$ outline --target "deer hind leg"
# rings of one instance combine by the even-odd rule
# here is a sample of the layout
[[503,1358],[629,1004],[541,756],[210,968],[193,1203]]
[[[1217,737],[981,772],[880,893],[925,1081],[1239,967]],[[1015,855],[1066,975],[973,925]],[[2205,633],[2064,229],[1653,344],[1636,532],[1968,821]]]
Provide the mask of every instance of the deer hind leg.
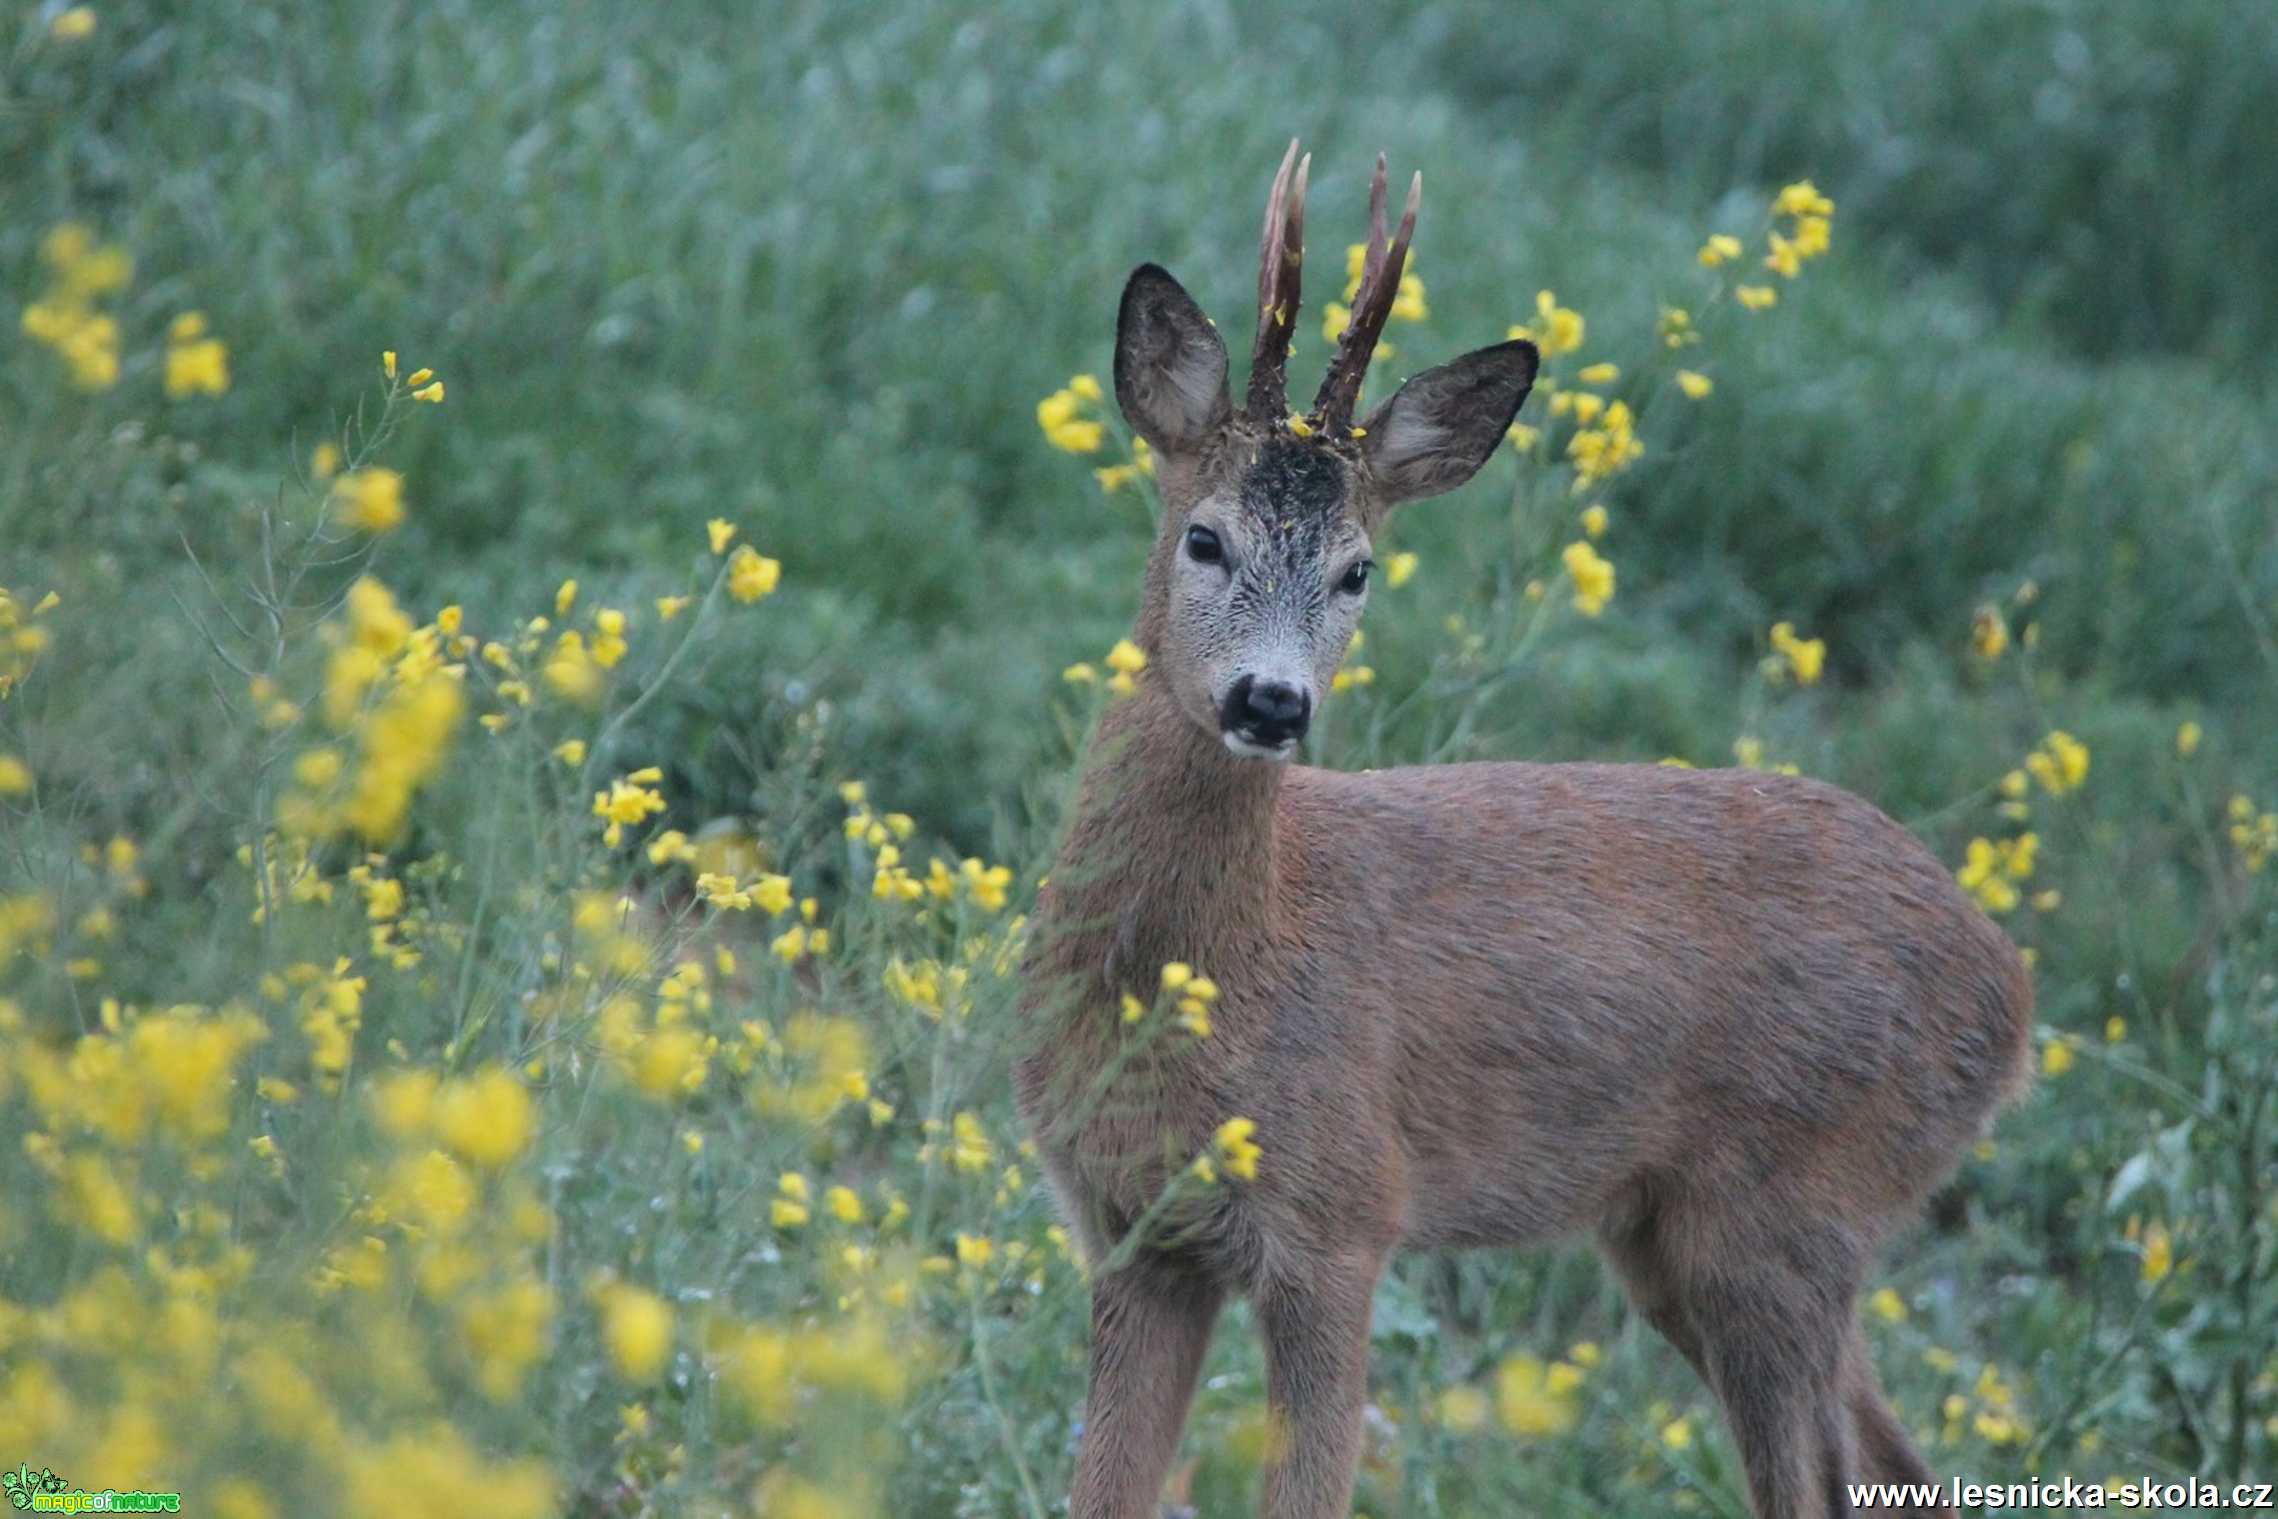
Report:
[[1816,1227],[1771,1209],[1753,1210],[1749,1221],[1699,1215],[1667,1206],[1640,1210],[1606,1228],[1600,1239],[1641,1313],[1696,1367],[1719,1400],[1746,1470],[1752,1504],[1759,1519],[1849,1519],[1848,1484],[1856,1480],[1847,1343],[1855,1328],[1849,1315],[1865,1244],[1839,1225]]
[[1159,1260],[1145,1258],[1094,1282],[1091,1363],[1083,1432],[1069,1506],[1070,1519],[1157,1519],[1163,1483],[1173,1461],[1213,1327],[1223,1301],[1223,1290],[1206,1276]]
[[[1887,1401],[1871,1363],[1863,1336],[1854,1323],[1850,1328],[1846,1346],[1847,1405],[1853,1427],[1860,1482],[1933,1488],[1938,1480],[1914,1448],[1896,1414]],[[1942,1502],[1857,1509],[1859,1515],[1886,1515],[1895,1519],[1953,1519],[1955,1508]]]
[[1385,1260],[1381,1254],[1354,1254],[1309,1264],[1302,1280],[1277,1280],[1261,1287],[1252,1297],[1266,1347],[1269,1408],[1278,1439],[1268,1468],[1264,1512],[1268,1519],[1342,1519],[1349,1514],[1362,1441],[1368,1362],[1368,1331],[1374,1290]]

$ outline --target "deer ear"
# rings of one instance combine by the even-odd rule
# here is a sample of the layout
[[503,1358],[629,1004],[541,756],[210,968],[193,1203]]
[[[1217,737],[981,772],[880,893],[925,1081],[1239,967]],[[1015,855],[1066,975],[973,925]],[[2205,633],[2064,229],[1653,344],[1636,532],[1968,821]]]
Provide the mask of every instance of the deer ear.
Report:
[[1413,377],[1366,419],[1363,448],[1386,505],[1445,493],[1465,483],[1491,456],[1532,386],[1539,358],[1533,343],[1516,340],[1481,349]]
[[1135,269],[1126,284],[1119,310],[1114,376],[1118,404],[1132,427],[1155,448],[1166,453],[1190,452],[1230,417],[1227,353],[1219,334],[1196,303],[1168,272],[1151,263]]

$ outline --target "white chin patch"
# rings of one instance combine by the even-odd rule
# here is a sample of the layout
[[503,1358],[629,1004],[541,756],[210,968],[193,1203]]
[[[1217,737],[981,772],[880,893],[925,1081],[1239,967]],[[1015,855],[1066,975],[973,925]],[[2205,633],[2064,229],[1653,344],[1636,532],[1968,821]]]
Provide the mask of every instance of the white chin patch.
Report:
[[1246,738],[1231,730],[1222,730],[1222,740],[1226,748],[1237,757],[1280,763],[1288,761],[1296,746],[1294,740],[1275,746],[1262,745]]

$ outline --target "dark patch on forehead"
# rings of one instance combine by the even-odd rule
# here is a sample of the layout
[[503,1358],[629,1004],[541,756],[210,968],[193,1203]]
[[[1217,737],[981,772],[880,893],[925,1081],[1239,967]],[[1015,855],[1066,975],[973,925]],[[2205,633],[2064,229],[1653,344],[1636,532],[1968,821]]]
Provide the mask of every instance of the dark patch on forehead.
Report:
[[1238,497],[1243,515],[1270,539],[1295,552],[1318,548],[1343,520],[1350,482],[1345,466],[1326,448],[1290,437],[1274,437],[1259,446],[1241,480]]
[[1257,517],[1298,514],[1334,517],[1345,503],[1349,480],[1344,466],[1326,448],[1290,437],[1275,437],[1259,446],[1241,482],[1240,497],[1245,512]]

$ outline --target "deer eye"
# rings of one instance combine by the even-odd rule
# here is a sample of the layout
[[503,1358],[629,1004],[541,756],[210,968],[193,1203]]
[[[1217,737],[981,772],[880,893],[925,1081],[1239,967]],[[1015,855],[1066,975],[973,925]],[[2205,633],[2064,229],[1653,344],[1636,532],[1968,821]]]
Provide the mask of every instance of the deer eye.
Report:
[[1364,559],[1355,563],[1345,571],[1339,582],[1338,589],[1347,595],[1357,595],[1365,588],[1372,561]]
[[1188,554],[1196,562],[1206,564],[1220,563],[1223,558],[1223,548],[1218,535],[1208,528],[1199,525],[1189,526],[1185,536],[1185,542]]

